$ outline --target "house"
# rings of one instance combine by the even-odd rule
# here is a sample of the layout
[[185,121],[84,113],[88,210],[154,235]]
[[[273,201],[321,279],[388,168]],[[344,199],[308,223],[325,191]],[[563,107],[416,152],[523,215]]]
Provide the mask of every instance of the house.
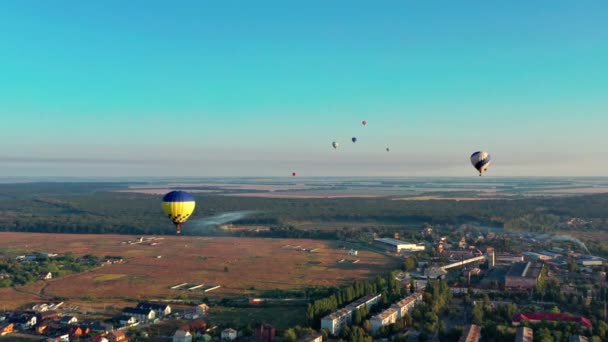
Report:
[[196,311],[199,316],[203,316],[204,315],[208,312],[209,308],[209,307],[207,304],[203,303],[196,307]]
[[90,328],[87,326],[80,326],[74,325],[72,326],[71,326],[68,332],[71,338],[79,338],[80,336],[87,335],[90,333]]
[[66,315],[66,316],[61,317],[60,322],[62,325],[66,326],[70,325],[75,324],[79,321],[78,320],[75,316]]
[[172,342],[192,342],[192,336],[189,331],[187,331],[179,329],[179,330],[176,331],[173,336]]
[[53,320],[47,319],[48,320],[41,321],[38,323],[35,329],[36,333],[41,334],[41,335],[48,331],[52,326],[54,322]]
[[14,323],[10,323],[6,322],[1,324],[0,325],[0,336],[3,336],[14,332]]
[[155,317],[160,318],[166,317],[167,316],[171,314],[171,308],[169,305],[165,304],[151,303],[145,302],[141,302],[135,307],[138,309],[142,309],[147,310],[152,309],[155,313]]
[[59,318],[59,314],[57,311],[53,310],[49,310],[47,311],[43,311],[39,312],[36,314],[37,318],[37,321],[40,322],[48,320],[55,320]]
[[479,341],[481,336],[480,331],[480,327],[474,324],[470,325],[467,325],[463,331],[463,332],[459,340],[459,342],[477,342]]
[[103,336],[99,335],[91,338],[90,342],[109,342],[107,338]]
[[134,316],[130,315],[121,315],[114,319],[119,323],[120,326],[125,327],[129,327],[138,325],[139,322]]
[[297,342],[322,342],[323,340],[322,334],[312,334],[314,335],[309,335],[301,338],[296,341]]
[[35,315],[31,314],[22,314],[12,321],[14,322],[19,329],[23,330],[27,330],[35,326],[37,322],[37,319]]
[[49,337],[45,340],[48,342],[69,342],[69,335],[67,334],[61,334],[59,335],[54,335],[53,337]]
[[111,323],[107,323],[99,321],[96,321],[89,325],[91,332],[95,332],[106,333],[114,329]]
[[207,329],[207,324],[205,320],[201,319],[197,319],[188,323],[188,324],[180,328],[184,330],[190,331],[193,337],[200,337],[204,335],[206,333]]
[[587,337],[586,336],[576,335],[573,335],[569,336],[568,342],[587,342],[589,341]]
[[376,334],[382,327],[387,326],[396,322],[398,315],[398,310],[393,307],[391,307],[372,317],[370,321],[372,326],[372,334]]
[[226,328],[228,329],[224,329],[221,333],[221,339],[231,341],[236,339],[237,337],[237,331],[231,328]]
[[110,332],[108,335],[108,341],[111,342],[119,342],[128,341],[128,339],[125,334],[126,333],[121,330],[117,330]]
[[261,325],[255,329],[254,336],[254,341],[259,342],[274,342],[276,339],[276,328],[269,324],[263,324]]
[[51,280],[52,278],[52,273],[47,271],[43,272],[38,273],[39,279],[46,280]]
[[155,319],[156,317],[155,311],[151,309],[126,308],[124,308],[122,312],[124,316],[125,315],[131,315],[135,317],[138,321],[143,322],[149,322]]

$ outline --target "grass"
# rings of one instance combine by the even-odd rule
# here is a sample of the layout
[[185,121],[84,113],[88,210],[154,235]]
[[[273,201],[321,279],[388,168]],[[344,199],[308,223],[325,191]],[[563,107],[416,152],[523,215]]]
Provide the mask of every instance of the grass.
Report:
[[306,324],[305,317],[306,307],[236,307],[213,306],[210,310],[208,318],[209,322],[216,325],[224,325],[238,327],[244,326],[249,324],[253,325],[261,323],[267,323],[271,324],[281,331],[293,326],[298,325],[304,326]]
[[96,276],[94,279],[95,282],[100,282],[116,280],[123,278],[127,276],[126,274],[101,274],[103,275]]

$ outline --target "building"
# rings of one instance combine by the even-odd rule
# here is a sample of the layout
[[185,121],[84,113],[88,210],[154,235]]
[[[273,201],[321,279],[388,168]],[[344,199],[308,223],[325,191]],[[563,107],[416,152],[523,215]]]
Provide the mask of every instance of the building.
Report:
[[155,317],[158,318],[162,318],[167,316],[171,314],[171,308],[170,306],[166,304],[152,303],[144,302],[140,302],[136,307],[137,309],[152,310],[155,312]]
[[228,329],[224,329],[221,333],[221,339],[231,341],[236,339],[237,337],[237,331],[231,328],[226,328]]
[[514,342],[533,342],[533,331],[531,328],[525,327],[518,327],[517,329],[516,336]]
[[[53,337],[49,337],[44,341],[51,342],[69,342],[70,340],[69,335],[67,334],[60,334],[58,335],[54,335]],[[113,342],[115,341],[110,341]]]
[[370,294],[354,301],[347,305],[345,308],[353,311],[357,310],[365,305],[368,310],[380,300],[381,296],[380,294]]
[[372,317],[370,321],[372,326],[372,334],[376,334],[382,326],[387,326],[396,322],[398,314],[397,309],[391,307]]
[[51,280],[52,278],[52,273],[50,272],[46,272],[40,272],[39,275],[39,279],[46,280]]
[[91,338],[90,342],[109,342],[109,341],[106,337],[99,335]]
[[518,326],[522,321],[525,321],[533,323],[537,323],[543,321],[565,321],[577,323],[583,328],[592,329],[592,322],[588,318],[581,316],[575,316],[567,314],[557,313],[551,313],[541,312],[539,313],[521,313],[514,316],[512,323],[514,326]]
[[14,332],[14,324],[12,323],[5,322],[1,324],[0,325],[0,336],[3,336]]
[[463,332],[459,340],[459,342],[477,342],[479,341],[481,336],[480,331],[480,327],[474,324],[470,325],[467,325],[463,331]]
[[336,311],[326,316],[321,319],[321,328],[327,328],[331,335],[338,335],[343,326],[350,323],[352,319],[352,310],[344,308]]
[[274,342],[276,339],[276,328],[269,324],[261,324],[260,326],[255,329],[254,336],[254,341],[259,342]]
[[388,250],[394,253],[400,253],[403,251],[407,252],[424,251],[426,246],[400,240],[389,238],[374,239],[374,245]]
[[296,341],[297,342],[322,342],[323,340],[322,334],[312,334],[314,335],[309,335],[301,338]]
[[587,342],[589,341],[587,337],[579,335],[570,335],[568,341],[571,342]]
[[67,315],[60,318],[60,324],[65,325],[70,325],[78,323],[78,319],[74,316]]
[[123,327],[130,327],[135,326],[139,324],[139,322],[134,316],[130,315],[122,315],[115,318],[115,320]]
[[513,289],[533,289],[536,285],[541,276],[542,264],[530,262],[523,262],[519,263],[513,264],[505,276],[505,287]]
[[412,311],[414,307],[422,301],[422,292],[417,292],[395,303],[391,307],[397,309],[397,319],[401,319],[407,314],[408,314]]
[[172,339],[172,342],[192,342],[192,336],[189,331],[185,331],[180,329],[175,332]]
[[107,337],[109,342],[119,342],[128,341],[128,339],[126,336],[125,332],[121,330],[115,330],[111,332],[110,332]]
[[578,261],[580,265],[585,266],[602,266],[605,260],[599,257],[591,256],[584,256],[580,258],[579,257]]
[[554,258],[552,258],[552,257],[538,253],[532,252],[524,252],[522,253],[525,258],[525,260],[530,261],[548,261]]
[[203,303],[196,307],[196,313],[200,316],[206,315],[209,310],[209,306],[207,304]]
[[502,253],[494,253],[495,257],[495,263],[499,265],[506,265],[521,262],[525,261],[524,260],[524,256],[520,254]]
[[155,311],[151,309],[126,308],[124,308],[122,312],[124,316],[125,315],[129,315],[135,317],[138,321],[143,322],[149,322],[155,319],[156,318]]

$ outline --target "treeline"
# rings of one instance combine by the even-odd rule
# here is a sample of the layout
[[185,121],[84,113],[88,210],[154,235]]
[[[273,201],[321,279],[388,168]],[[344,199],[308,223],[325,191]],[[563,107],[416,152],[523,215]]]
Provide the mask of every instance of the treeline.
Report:
[[34,260],[18,260],[13,257],[6,257],[0,260],[0,287],[5,287],[26,285],[39,280],[40,273],[51,272],[53,278],[60,277],[72,273],[78,273],[100,265],[97,257],[93,255],[86,255],[80,258],[75,257],[71,252],[66,254],[51,258],[47,257],[42,254],[32,254],[37,258]]
[[[591,223],[579,229],[598,230],[608,223],[608,194],[545,199],[490,200],[468,201],[434,200],[430,201],[401,201],[384,198],[285,199],[225,196],[221,195],[195,194],[198,205],[196,211],[184,227],[184,234],[229,234],[218,229],[200,226],[205,218],[226,212],[250,210],[258,212],[234,224],[266,225],[274,228],[268,232],[242,232],[234,234],[276,237],[308,237],[333,239],[338,234],[353,233],[346,231],[339,233],[320,230],[298,230],[289,227],[298,222],[350,222],[393,225],[418,226],[424,223],[435,224],[457,224],[475,222],[485,225],[540,231],[548,231],[567,218],[574,217],[588,218]],[[163,215],[159,207],[161,196],[129,193],[108,192],[125,185],[120,183],[99,184],[93,183],[45,183],[41,184],[20,184],[0,185],[0,230],[9,231],[81,233],[168,234],[174,234],[174,227]]]

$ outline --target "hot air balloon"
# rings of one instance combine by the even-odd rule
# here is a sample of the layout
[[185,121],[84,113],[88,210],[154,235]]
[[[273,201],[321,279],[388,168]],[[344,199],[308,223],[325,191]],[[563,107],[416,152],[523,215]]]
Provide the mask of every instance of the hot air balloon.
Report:
[[292,172],[292,176],[296,177],[294,176],[296,176],[296,172]]
[[366,126],[367,125],[367,121],[365,120],[363,120],[362,123],[363,126]]
[[479,172],[479,176],[482,176],[482,173],[486,171],[491,162],[491,158],[488,152],[482,151],[477,151],[471,155],[470,160],[472,164]]
[[389,152],[390,151],[389,147],[386,147],[386,151]]
[[332,145],[334,149],[337,149],[339,147],[339,143],[335,141],[331,143],[333,144]]
[[353,143],[356,143],[357,139],[356,137],[352,137],[352,139],[351,139]]
[[182,225],[191,215],[195,208],[195,202],[194,198],[190,193],[183,191],[172,191],[163,196],[161,206],[166,216],[170,218],[176,227],[176,233],[180,234]]

